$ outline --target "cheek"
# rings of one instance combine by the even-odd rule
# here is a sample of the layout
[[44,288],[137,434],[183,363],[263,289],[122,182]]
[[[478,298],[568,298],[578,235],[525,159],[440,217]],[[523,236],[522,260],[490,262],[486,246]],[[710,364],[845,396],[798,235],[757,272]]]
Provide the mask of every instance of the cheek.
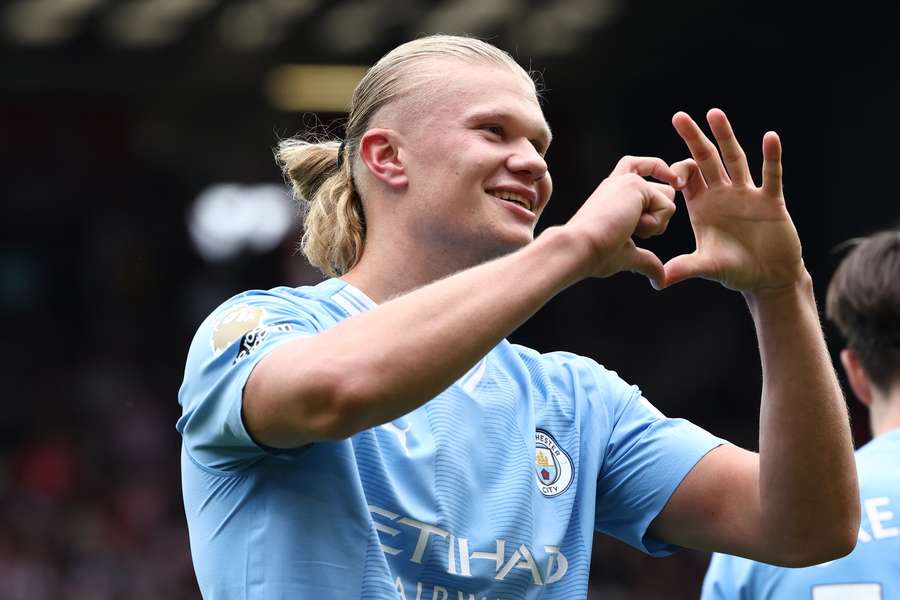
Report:
[[546,199],[544,204],[546,205],[549,201],[552,194],[553,187],[552,179],[548,171],[539,183],[539,189],[542,197]]

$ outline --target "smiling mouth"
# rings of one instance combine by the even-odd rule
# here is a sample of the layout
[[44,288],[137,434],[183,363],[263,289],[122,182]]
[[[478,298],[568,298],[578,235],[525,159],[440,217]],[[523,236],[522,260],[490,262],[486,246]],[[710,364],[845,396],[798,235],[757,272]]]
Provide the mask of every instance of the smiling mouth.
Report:
[[513,192],[505,191],[490,191],[489,194],[499,199],[518,205],[522,207],[530,212],[532,210],[528,200],[524,197]]

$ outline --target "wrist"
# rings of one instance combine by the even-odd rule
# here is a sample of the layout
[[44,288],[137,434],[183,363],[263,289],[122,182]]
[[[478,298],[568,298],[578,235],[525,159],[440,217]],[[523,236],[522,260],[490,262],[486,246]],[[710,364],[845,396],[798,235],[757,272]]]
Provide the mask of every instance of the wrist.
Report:
[[566,274],[567,286],[591,276],[591,259],[593,250],[588,242],[564,226],[552,226],[543,231],[531,246],[537,251],[541,253],[541,263],[560,264]]
[[801,271],[795,281],[789,284],[773,287],[768,287],[755,290],[742,292],[745,299],[751,309],[762,305],[777,304],[786,301],[790,301],[800,298],[813,296],[813,284],[811,276],[804,266],[801,266]]

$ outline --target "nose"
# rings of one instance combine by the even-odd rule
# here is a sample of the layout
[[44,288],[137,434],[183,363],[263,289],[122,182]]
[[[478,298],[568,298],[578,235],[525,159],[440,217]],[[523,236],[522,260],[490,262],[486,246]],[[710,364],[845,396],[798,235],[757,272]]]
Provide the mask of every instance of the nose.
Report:
[[530,141],[526,140],[522,140],[516,147],[514,151],[510,154],[507,160],[507,168],[514,173],[526,176],[532,181],[539,181],[547,174],[548,168],[545,160]]

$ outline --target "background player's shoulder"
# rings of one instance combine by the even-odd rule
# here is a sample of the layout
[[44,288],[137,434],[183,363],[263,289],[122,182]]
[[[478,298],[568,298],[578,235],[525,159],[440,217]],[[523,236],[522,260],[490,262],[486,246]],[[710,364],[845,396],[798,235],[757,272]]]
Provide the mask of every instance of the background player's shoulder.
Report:
[[[900,478],[884,476],[888,473],[900,472],[900,428],[874,438],[856,451],[855,455],[861,494],[865,513],[867,508],[877,518],[877,513],[885,510],[896,512],[900,501]],[[896,522],[892,518],[891,523],[892,531],[896,531]],[[885,503],[886,507],[879,508],[879,502]],[[868,501],[870,506],[865,506]]]

